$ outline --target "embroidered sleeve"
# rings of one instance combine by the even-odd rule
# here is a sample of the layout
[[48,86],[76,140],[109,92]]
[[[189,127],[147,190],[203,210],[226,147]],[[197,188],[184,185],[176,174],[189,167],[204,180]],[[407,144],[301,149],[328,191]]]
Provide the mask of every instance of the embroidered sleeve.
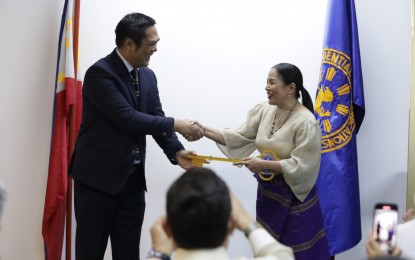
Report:
[[227,157],[241,159],[248,156],[256,150],[255,144],[255,140],[258,130],[259,125],[264,109],[264,104],[258,104],[248,112],[247,119],[241,126],[236,129],[232,129],[226,128],[221,130],[221,132],[224,137],[226,145],[225,146],[217,144],[219,148]]

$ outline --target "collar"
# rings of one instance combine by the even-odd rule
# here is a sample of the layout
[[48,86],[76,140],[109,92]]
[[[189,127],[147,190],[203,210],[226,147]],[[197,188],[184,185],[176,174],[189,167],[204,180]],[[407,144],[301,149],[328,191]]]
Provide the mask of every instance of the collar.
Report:
[[[116,52],[121,59],[125,65],[129,73],[135,68],[121,55],[121,54],[116,47]],[[138,73],[139,69],[139,68],[136,69]]]

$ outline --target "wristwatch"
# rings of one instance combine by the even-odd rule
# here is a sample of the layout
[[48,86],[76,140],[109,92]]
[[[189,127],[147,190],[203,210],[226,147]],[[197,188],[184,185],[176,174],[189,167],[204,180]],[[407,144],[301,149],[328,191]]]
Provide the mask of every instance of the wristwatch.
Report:
[[151,258],[153,257],[158,258],[162,260],[170,260],[170,256],[158,251],[154,249],[151,249],[148,253],[147,258]]
[[249,238],[250,233],[256,229],[263,227],[258,223],[256,222],[252,222],[252,223],[248,225],[248,226],[244,231],[245,236],[248,238]]

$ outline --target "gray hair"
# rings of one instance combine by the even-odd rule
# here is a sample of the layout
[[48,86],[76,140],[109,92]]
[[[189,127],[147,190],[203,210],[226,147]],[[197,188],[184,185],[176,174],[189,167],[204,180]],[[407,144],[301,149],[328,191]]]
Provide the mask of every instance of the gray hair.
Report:
[[7,196],[6,185],[5,187],[4,181],[3,183],[1,179],[0,182],[0,220],[1,220],[3,213],[3,211]]

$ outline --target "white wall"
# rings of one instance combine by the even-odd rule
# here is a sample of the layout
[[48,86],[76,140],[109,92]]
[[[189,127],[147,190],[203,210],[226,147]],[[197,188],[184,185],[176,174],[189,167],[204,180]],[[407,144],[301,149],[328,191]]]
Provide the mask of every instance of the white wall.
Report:
[[[143,12],[155,18],[161,39],[157,52],[152,58],[150,66],[158,76],[160,92],[165,112],[169,116],[193,119],[215,127],[236,127],[244,121],[247,111],[258,102],[266,101],[265,82],[269,68],[279,62],[295,63],[303,72],[306,87],[314,97],[317,85],[325,17],[326,0],[259,1],[235,0],[179,0],[175,1],[151,0],[135,1],[129,0],[117,1],[90,0],[81,2],[81,68],[84,72],[95,61],[111,52],[114,47],[114,30],[117,23],[125,14],[134,11]],[[54,78],[55,71],[58,31],[63,0],[57,1],[48,0],[30,3],[20,0],[0,2],[0,21],[2,40],[0,51],[1,77],[3,81],[0,98],[0,178],[7,183],[10,195],[6,207],[0,239],[0,257],[5,260],[14,259],[43,259],[41,228],[49,152]],[[361,186],[363,237],[365,242],[371,223],[371,211],[374,203],[379,200],[399,202],[401,216],[405,203],[409,93],[410,24],[410,0],[391,1],[383,0],[356,0],[366,98],[366,116],[358,138],[359,165]],[[146,215],[142,234],[141,255],[145,255],[150,246],[148,229],[154,219],[164,212],[165,192],[170,183],[183,171],[179,168],[170,164],[155,143],[149,137],[147,171],[148,186]],[[255,211],[255,182],[246,169],[240,169],[223,162],[213,162],[209,165],[223,177],[253,215]],[[222,156],[215,145],[207,140],[189,143],[180,137],[187,149],[193,149],[201,154]],[[230,255],[251,254],[248,244],[240,233],[234,233],[230,243]],[[363,242],[355,248],[335,259],[360,259],[364,257]]]
[[62,6],[63,2],[54,0],[34,1],[15,0],[7,1],[1,0],[0,5],[0,80],[0,177],[6,183],[8,190],[8,200],[6,204],[0,234],[0,258],[4,260],[29,259],[43,259],[43,242],[41,234],[41,226],[49,153],[53,96],[54,88],[54,78],[56,67],[57,37]]
[[364,121],[358,136],[358,148],[362,225],[362,240],[359,246],[343,254],[341,259],[357,259],[365,254],[364,246],[371,228],[374,203],[381,201],[394,202],[398,203],[400,218],[406,210],[406,198],[407,176],[409,112],[410,62],[411,12],[411,0],[390,1],[386,0],[356,0],[356,8],[359,25],[359,32],[365,96],[366,114]]

